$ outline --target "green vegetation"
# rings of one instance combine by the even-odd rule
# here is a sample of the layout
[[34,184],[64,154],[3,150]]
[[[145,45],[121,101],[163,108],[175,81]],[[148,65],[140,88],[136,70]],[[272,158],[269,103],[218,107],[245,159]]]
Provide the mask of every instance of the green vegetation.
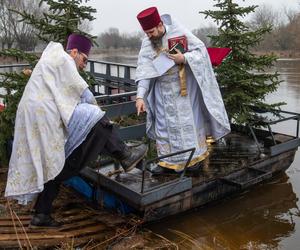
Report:
[[223,93],[224,102],[230,119],[236,123],[241,124],[248,123],[259,118],[250,106],[255,106],[261,109],[268,110],[280,107],[283,103],[266,104],[265,98],[268,94],[275,91],[280,83],[279,77],[278,73],[268,73],[268,69],[273,66],[276,60],[276,56],[272,55],[263,55],[259,56],[250,51],[261,42],[265,34],[271,33],[271,26],[267,25],[254,30],[240,20],[253,11],[258,6],[241,7],[232,0],[214,0],[218,3],[214,5],[219,9],[200,12],[211,18],[218,24],[218,34],[210,36],[212,45],[216,47],[228,47],[232,49],[231,55],[219,66],[215,70],[217,78]]

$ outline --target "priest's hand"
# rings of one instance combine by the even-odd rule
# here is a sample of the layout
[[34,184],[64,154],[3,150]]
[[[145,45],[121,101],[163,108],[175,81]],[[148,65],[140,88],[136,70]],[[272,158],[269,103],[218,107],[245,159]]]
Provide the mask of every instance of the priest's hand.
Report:
[[136,101],[137,114],[139,117],[139,114],[146,111],[145,103],[143,99],[141,98],[137,98]]
[[178,53],[174,54],[168,54],[168,57],[173,60],[175,60],[173,61],[177,64],[184,64],[185,62],[185,58],[183,54],[182,55],[181,51],[175,48],[175,51]]

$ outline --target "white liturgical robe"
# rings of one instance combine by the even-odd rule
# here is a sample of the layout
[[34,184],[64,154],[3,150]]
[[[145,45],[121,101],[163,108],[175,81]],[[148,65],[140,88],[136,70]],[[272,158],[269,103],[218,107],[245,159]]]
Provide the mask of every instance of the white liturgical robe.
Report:
[[23,95],[19,104],[16,117],[13,149],[9,165],[8,177],[5,195],[7,197],[13,197],[24,203],[30,200],[30,196],[34,195],[42,191],[46,182],[56,177],[61,171],[64,165],[65,159],[65,152],[64,148],[67,137],[67,130],[69,121],[77,104],[80,103],[80,98],[83,92],[88,86],[87,84],[79,74],[74,61],[64,50],[61,44],[50,42],[44,51],[39,61],[35,67],[29,80],[25,88]]
[[[149,38],[145,37],[143,41],[138,60],[138,64],[136,72],[136,81],[138,84],[138,98],[144,98],[146,103],[147,117],[147,135],[156,141],[158,155],[160,156],[194,147],[196,149],[192,160],[190,166],[202,160],[208,155],[206,141],[206,136],[212,136],[216,141],[230,132],[230,126],[222,98],[205,45],[196,37],[192,33],[182,26],[168,15],[163,15],[161,18],[166,29],[166,33],[162,36],[162,47],[159,54],[168,49],[168,39],[181,36],[186,36],[188,45],[188,51],[184,53],[186,62],[185,66],[187,93],[186,97],[181,95],[179,71],[179,66],[175,65],[161,76],[153,62],[158,54],[153,47]],[[183,154],[162,159],[161,166],[177,170],[181,170],[184,166],[189,154]]]

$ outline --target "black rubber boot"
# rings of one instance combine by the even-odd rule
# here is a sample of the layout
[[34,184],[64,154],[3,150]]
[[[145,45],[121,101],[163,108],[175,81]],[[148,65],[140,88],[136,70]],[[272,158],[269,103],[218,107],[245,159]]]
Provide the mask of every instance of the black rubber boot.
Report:
[[194,165],[187,168],[186,171],[189,172],[193,173],[194,172],[199,172],[204,166],[204,161],[200,161],[202,162],[199,162]]
[[151,169],[148,170],[152,173],[153,176],[157,175],[168,174],[179,174],[182,172],[176,172],[175,170],[159,166],[158,164],[157,166]]
[[34,228],[57,228],[63,225],[61,224],[63,223],[58,222],[55,220],[49,215],[40,213],[41,214],[36,214],[33,216],[29,225],[29,227]]
[[123,168],[125,172],[128,172],[135,168],[138,163],[144,158],[147,152],[147,145],[143,144],[140,145],[136,147],[125,147],[123,154],[120,160],[120,163]]

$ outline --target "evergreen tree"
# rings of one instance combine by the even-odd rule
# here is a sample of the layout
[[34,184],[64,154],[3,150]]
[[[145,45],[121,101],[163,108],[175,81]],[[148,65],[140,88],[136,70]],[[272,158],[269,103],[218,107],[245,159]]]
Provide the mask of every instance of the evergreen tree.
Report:
[[[228,47],[232,49],[231,55],[219,66],[215,70],[218,82],[222,90],[224,101],[230,120],[238,124],[244,124],[255,120],[262,119],[253,110],[250,106],[254,106],[264,110],[271,110],[279,107],[284,104],[283,102],[270,104],[265,103],[265,97],[270,93],[275,91],[280,83],[279,77],[279,73],[268,73],[268,69],[273,66],[277,58],[273,54],[269,55],[256,55],[251,51],[263,38],[265,34],[271,32],[272,27],[270,25],[253,30],[242,21],[242,18],[254,11],[258,6],[241,7],[232,0],[213,0],[218,2],[214,5],[219,10],[211,10],[199,12],[205,14],[205,18],[210,17],[218,24],[218,34],[211,36],[213,46],[218,47]],[[275,110],[270,112],[276,114]]]
[[36,63],[38,58],[35,55],[26,53],[20,50],[12,49],[8,49],[6,50],[0,51],[0,57],[14,57],[18,60],[23,60],[21,61],[29,65],[28,67],[20,72],[0,72],[0,88],[3,92],[3,94],[0,94],[0,98],[4,100],[5,108],[4,110],[0,112],[0,166],[7,163],[8,157],[7,153],[9,146],[10,148],[9,142],[12,138],[14,131],[14,125],[17,107],[22,96],[25,87],[30,76],[31,70]]
[[[14,10],[10,10],[19,14],[23,17],[20,21],[30,24],[36,28],[37,34],[36,34],[42,41],[53,41],[62,43],[65,47],[67,38],[71,33],[79,33],[90,37],[93,42],[96,38],[78,29],[81,23],[86,20],[92,21],[95,18],[91,15],[97,11],[91,7],[81,6],[83,0],[41,0],[40,5],[45,4],[48,6],[48,10],[43,14],[43,18],[39,18],[25,12],[22,13]],[[4,99],[5,106],[5,110],[0,113],[0,166],[7,164],[7,144],[12,137],[14,132],[14,123],[18,104],[22,96],[25,87],[30,75],[29,69],[33,70],[38,58],[32,54],[26,53],[20,50],[11,49],[0,51],[0,56],[10,57],[14,57],[18,60],[29,64],[28,69],[20,72],[16,72],[0,73],[0,89],[5,90],[6,94],[1,94],[0,98]],[[85,72],[80,72],[90,86],[94,82],[94,78]],[[90,0],[85,0],[86,2]]]

